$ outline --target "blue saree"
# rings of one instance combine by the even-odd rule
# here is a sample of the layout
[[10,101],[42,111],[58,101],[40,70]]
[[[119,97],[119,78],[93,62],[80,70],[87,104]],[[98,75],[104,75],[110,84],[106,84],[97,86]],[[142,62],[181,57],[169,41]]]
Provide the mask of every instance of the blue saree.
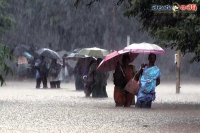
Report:
[[155,99],[155,91],[156,83],[156,79],[161,76],[161,73],[158,67],[156,66],[155,66],[148,68],[146,67],[144,68],[143,73],[140,79],[140,88],[138,92],[137,99],[137,100],[144,101],[154,101]]

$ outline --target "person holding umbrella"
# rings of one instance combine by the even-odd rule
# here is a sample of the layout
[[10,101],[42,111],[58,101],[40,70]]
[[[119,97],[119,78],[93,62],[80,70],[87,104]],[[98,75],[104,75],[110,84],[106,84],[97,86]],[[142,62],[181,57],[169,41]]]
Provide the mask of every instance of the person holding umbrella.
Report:
[[56,59],[52,59],[52,61],[50,65],[48,78],[50,82],[50,87],[53,88],[60,88],[60,83],[62,79],[62,74],[61,72],[62,66],[60,62],[59,61],[58,63]]
[[48,68],[48,62],[46,61],[44,56],[40,56],[40,58],[35,61],[35,65],[34,66],[36,69],[36,88],[40,88],[40,84],[42,80],[43,86],[43,88],[48,88],[47,86],[47,82]]
[[93,63],[90,67],[88,74],[88,77],[92,77],[91,76],[93,77],[93,82],[91,86],[92,97],[97,98],[101,98],[108,97],[106,90],[107,80],[109,76],[110,75],[106,72],[102,72],[97,69],[98,65],[101,63],[102,59],[103,58],[97,58],[97,61]]
[[63,82],[67,82],[68,83],[69,82],[71,77],[73,73],[73,68],[69,65],[68,60],[66,57],[67,57],[67,54],[64,54],[62,58],[63,65],[62,66],[62,78]]
[[129,63],[133,62],[138,55],[138,53],[133,53],[128,51],[118,50],[119,51],[115,51],[106,56],[103,60],[99,65],[97,69],[100,71],[104,72],[111,71],[115,71],[113,74],[113,79],[115,87],[114,88],[114,100],[116,104],[115,107],[122,106],[128,107],[132,104],[135,104],[135,96],[134,98],[135,93],[131,92],[132,91],[125,90],[127,83],[132,80],[136,72],[135,68],[133,65],[129,65]]
[[41,48],[35,51],[40,57],[41,61],[41,62],[39,66],[39,68],[40,76],[43,82],[43,88],[47,88],[47,78],[49,71],[49,65],[50,67],[49,62],[49,61],[43,59],[51,59],[55,60],[53,59],[57,60],[58,58],[58,60],[62,58],[58,55],[58,53],[50,49],[46,48]]
[[75,79],[75,86],[76,90],[84,90],[84,82],[82,76],[83,78],[84,65],[83,67],[84,61],[85,60],[79,59],[73,71],[73,72]]
[[89,97],[91,95],[92,91],[91,89],[93,84],[93,77],[94,79],[93,75],[89,74],[91,75],[88,75],[89,70],[92,64],[96,62],[96,58],[89,58],[91,59],[89,63],[88,61],[88,64],[87,64],[83,73],[85,74],[83,74],[84,86],[84,92],[86,97]]
[[134,43],[124,48],[124,51],[129,51],[129,52],[145,54],[149,54],[148,58],[149,62],[148,64],[142,64],[140,69],[136,76],[139,80],[140,86],[137,96],[137,98],[136,107],[143,108],[151,108],[152,101],[156,100],[155,99],[155,90],[156,86],[160,84],[160,78],[161,74],[160,69],[156,66],[155,65],[156,58],[156,54],[164,54],[165,52],[166,51],[159,46],[159,45],[143,42],[141,43]]
[[118,61],[114,74],[113,73],[114,82],[114,86],[115,84],[114,91],[114,98],[116,105],[116,107],[122,106],[126,107],[130,107],[132,104],[132,102],[136,102],[134,100],[134,94],[131,93],[125,90],[124,89],[126,85],[134,76],[136,72],[135,67],[133,65],[129,65],[130,61],[130,57],[128,53],[126,54],[124,54],[122,58],[122,66]]
[[[160,78],[161,74],[160,69],[156,66],[155,65],[156,58],[156,54],[151,53],[148,57],[149,63],[147,64],[142,64],[140,69],[136,77],[139,79],[140,83],[140,88],[138,92],[137,98],[136,107],[141,108],[151,108],[152,102],[153,101],[154,101],[156,97],[155,96],[155,89],[160,83]],[[140,80],[139,78],[140,76]]]
[[36,70],[36,88],[40,88],[41,80],[40,72],[39,67],[39,66],[41,62],[40,58],[39,60],[38,58],[35,62],[34,66]]

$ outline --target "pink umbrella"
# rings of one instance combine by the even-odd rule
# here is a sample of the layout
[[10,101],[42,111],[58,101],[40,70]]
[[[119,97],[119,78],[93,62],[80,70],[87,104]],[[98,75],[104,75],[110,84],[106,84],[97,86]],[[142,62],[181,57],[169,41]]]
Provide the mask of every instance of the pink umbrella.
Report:
[[130,62],[134,61],[134,60],[138,55],[138,53],[130,53],[128,52],[130,51],[126,51],[120,50],[121,51],[116,51],[106,56],[103,60],[99,65],[97,69],[101,71],[110,71],[115,70],[118,60],[121,64],[122,62],[122,58],[123,54],[125,54],[129,53],[130,56]]
[[142,43],[135,43],[128,46],[123,49],[123,51],[127,51],[135,53],[141,53],[148,54],[152,53],[157,54],[164,54],[165,52],[161,47],[155,44],[152,44],[144,42]]

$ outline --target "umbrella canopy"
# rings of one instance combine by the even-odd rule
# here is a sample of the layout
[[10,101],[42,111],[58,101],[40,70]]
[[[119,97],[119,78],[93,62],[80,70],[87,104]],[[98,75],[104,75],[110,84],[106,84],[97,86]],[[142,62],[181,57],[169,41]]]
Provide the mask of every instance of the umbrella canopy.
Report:
[[135,43],[128,46],[124,48],[124,51],[129,51],[135,53],[141,53],[148,54],[152,53],[157,54],[162,54],[166,52],[159,46],[158,45],[144,42],[142,43]]
[[115,70],[115,69],[117,65],[118,60],[121,64],[122,62],[122,58],[124,54],[129,54],[130,56],[130,62],[134,61],[134,60],[138,55],[138,53],[130,53],[127,51],[119,50],[121,51],[116,51],[106,56],[103,60],[99,65],[97,69],[101,71],[110,71]]
[[22,54],[28,58],[28,59],[33,60],[34,58],[30,53],[26,52],[25,52]]
[[92,57],[88,57],[86,58],[80,58],[77,63],[74,69],[75,71],[77,67],[78,69],[79,67],[80,72],[83,74],[85,69],[89,69],[89,66],[92,60],[93,62],[96,61],[96,58]]
[[57,51],[57,52],[61,58],[62,57],[65,55],[69,55],[70,53],[70,52],[63,50],[61,51]]
[[53,59],[61,59],[61,58],[58,53],[50,49],[46,48],[42,48],[36,51],[36,53],[37,53],[41,56],[42,56]]
[[83,48],[77,48],[73,50],[72,53],[77,53]]
[[95,47],[91,47],[93,48],[84,48],[77,53],[80,55],[85,55],[97,57],[103,57],[109,54],[109,51],[104,49],[102,49]]
[[84,55],[80,55],[76,53],[72,53],[70,54],[65,58],[70,59],[77,60],[77,59],[89,57],[90,56]]
[[17,45],[13,52],[13,55],[16,56],[20,56],[24,54],[24,52],[26,52],[31,48],[29,46],[22,44],[18,45]]

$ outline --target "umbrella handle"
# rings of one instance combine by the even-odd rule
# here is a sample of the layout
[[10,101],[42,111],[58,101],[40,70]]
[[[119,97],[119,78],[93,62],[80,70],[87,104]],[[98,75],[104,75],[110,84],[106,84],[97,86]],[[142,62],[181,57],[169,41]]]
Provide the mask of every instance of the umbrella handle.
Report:
[[122,68],[121,69],[121,65],[120,64],[120,68],[125,78],[125,74]]

